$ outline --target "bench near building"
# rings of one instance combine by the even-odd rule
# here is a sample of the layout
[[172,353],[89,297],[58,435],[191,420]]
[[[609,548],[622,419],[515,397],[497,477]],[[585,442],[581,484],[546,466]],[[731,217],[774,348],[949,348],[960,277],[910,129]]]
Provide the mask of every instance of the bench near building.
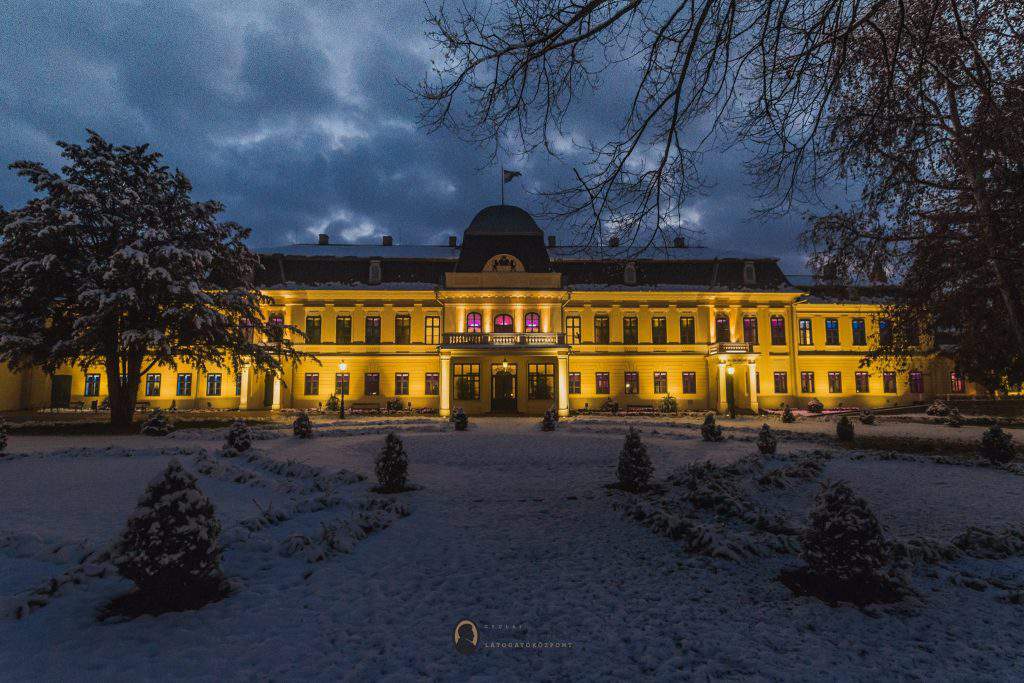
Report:
[[[290,366],[283,377],[222,370],[199,374],[187,367],[156,369],[143,379],[139,400],[152,407],[270,409],[316,407],[344,391],[347,405],[370,408],[397,398],[406,407],[438,410],[442,416],[459,407],[470,413],[538,414],[554,406],[562,415],[581,408],[598,409],[610,398],[622,408],[657,406],[666,395],[675,396],[679,409],[754,412],[787,404],[799,408],[815,397],[825,405],[881,407],[925,401],[946,394],[974,393],[943,356],[925,352],[905,369],[862,368],[859,361],[885,328],[877,301],[825,297],[789,284],[775,259],[713,252],[681,243],[648,247],[640,253],[615,243],[590,247],[559,246],[520,208],[502,204],[479,211],[459,241],[453,235],[446,246],[397,245],[386,235],[379,245],[332,244],[322,235],[319,243],[263,250],[260,286],[274,302],[267,315],[306,331],[297,347],[317,357]],[[15,375],[0,369],[0,410],[102,406],[107,381],[101,370],[69,369],[51,376],[35,370]]]

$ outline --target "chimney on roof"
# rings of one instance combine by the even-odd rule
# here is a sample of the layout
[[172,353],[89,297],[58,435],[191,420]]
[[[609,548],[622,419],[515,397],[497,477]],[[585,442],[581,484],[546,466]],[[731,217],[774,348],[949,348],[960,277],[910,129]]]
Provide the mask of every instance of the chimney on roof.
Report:
[[675,236],[673,240],[673,246],[676,248],[685,248],[686,244],[685,243],[685,239],[681,236]]
[[554,235],[548,235],[548,247],[553,249],[556,245],[556,236]]
[[448,238],[448,246],[452,248],[458,247],[457,246],[457,237],[454,235],[449,235]]
[[322,246],[329,245],[330,241],[329,235],[325,234],[318,234],[318,244]]
[[608,239],[608,247],[615,248],[619,247],[620,242],[618,236],[613,236]]
[[388,235],[384,235],[382,239],[382,242],[383,246],[392,246],[393,244],[393,240],[392,236]]

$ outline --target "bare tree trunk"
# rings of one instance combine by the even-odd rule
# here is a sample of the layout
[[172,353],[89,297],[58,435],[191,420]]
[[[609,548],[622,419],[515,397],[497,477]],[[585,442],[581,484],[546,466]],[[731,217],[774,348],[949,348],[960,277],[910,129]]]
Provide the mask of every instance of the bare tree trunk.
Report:
[[133,368],[122,374],[119,361],[116,357],[107,357],[106,362],[109,398],[111,414],[110,422],[112,427],[119,429],[127,429],[132,423],[140,380],[140,373],[138,368]]

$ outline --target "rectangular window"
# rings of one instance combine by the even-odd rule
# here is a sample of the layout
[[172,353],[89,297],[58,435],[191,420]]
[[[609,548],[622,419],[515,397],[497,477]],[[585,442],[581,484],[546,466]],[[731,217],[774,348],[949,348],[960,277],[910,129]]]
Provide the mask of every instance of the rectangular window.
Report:
[[628,316],[623,318],[623,344],[638,344],[638,320],[636,317]]
[[192,396],[192,373],[180,373],[177,375],[176,386],[176,396]]
[[680,344],[695,344],[695,322],[693,317],[685,316],[679,318],[680,328]]
[[321,343],[322,331],[322,326],[321,317],[317,315],[313,316],[306,316],[305,325],[305,329],[306,343],[313,344],[317,344]]
[[395,373],[395,390],[394,392],[396,396],[401,395],[409,395],[409,373]]
[[555,395],[555,364],[551,363],[530,363],[528,366],[528,398],[532,400],[547,400],[552,399]]
[[869,393],[869,374],[865,371],[857,371],[855,374],[855,388],[857,393]]
[[879,338],[879,344],[883,346],[892,345],[892,327],[891,322],[887,319],[878,320]]
[[453,367],[453,371],[455,390],[455,398],[458,400],[477,400],[480,396],[480,364],[456,363]]
[[829,393],[842,393],[842,382],[841,373],[837,371],[828,371],[828,377]]
[[609,319],[607,315],[598,315],[594,317],[594,341],[598,344],[608,344],[610,337]]
[[369,396],[376,396],[380,394],[380,378],[379,373],[364,373],[364,395]]
[[425,394],[434,396],[439,395],[439,373],[425,373]]
[[696,373],[688,371],[682,373],[682,394],[697,394],[696,383]]
[[731,342],[731,337],[730,322],[728,317],[724,315],[720,315],[716,317],[715,325],[716,337],[716,342]]
[[315,396],[319,394],[319,373],[305,373],[304,380],[304,394],[307,396]]
[[352,320],[350,316],[346,315],[340,315],[336,317],[336,344],[350,344],[352,339]]
[[839,323],[837,318],[826,318],[825,323],[825,330],[826,336],[825,341],[826,345],[839,345],[840,341],[839,330]]
[[634,371],[626,371],[624,374],[624,394],[639,394],[639,373]]
[[411,339],[411,319],[409,315],[405,314],[399,314],[395,316],[395,344],[409,344]]
[[570,372],[568,376],[568,394],[581,394],[581,374],[578,372]]
[[654,386],[654,394],[668,394],[667,381],[667,372],[654,372],[653,382]]
[[667,326],[665,317],[652,317],[652,343],[657,344],[667,344]]
[[379,316],[367,316],[365,319],[365,334],[364,339],[366,344],[379,344],[381,339],[381,320]]
[[862,318],[854,318],[851,325],[852,329],[852,343],[856,346],[862,346],[866,345],[866,333],[865,320]]
[[222,392],[222,375],[219,373],[212,373],[207,375],[206,392],[206,396],[220,396]]
[[148,397],[155,397],[160,395],[161,383],[161,374],[157,373],[148,373],[146,377],[145,390],[145,395]]
[[234,380],[234,396],[241,396],[242,386],[242,373],[236,373]]
[[435,345],[440,344],[441,340],[440,325],[440,316],[427,316],[424,320],[424,343],[431,345]]
[[813,371],[802,371],[800,374],[800,378],[801,392],[805,394],[813,394],[815,391],[815,376]]
[[882,372],[883,382],[883,389],[884,393],[897,393],[897,381],[895,372]]
[[282,313],[271,313],[268,317],[267,336],[269,341],[274,342],[279,342],[283,340],[284,330],[284,317]]
[[966,389],[966,385],[962,375],[954,371],[950,373],[951,393],[965,393]]
[[566,319],[566,332],[568,339],[568,343],[573,345],[581,343],[581,320],[579,316],[568,316]]
[[799,344],[801,345],[808,346],[813,345],[813,339],[812,320],[804,318],[806,319],[800,319],[798,323],[799,329]]
[[788,393],[787,373],[783,371],[776,371],[774,374],[774,389],[776,394],[784,394]]
[[758,344],[758,322],[756,317],[749,316],[743,318],[743,332],[744,342],[750,344]]
[[786,345],[786,339],[785,320],[783,316],[772,316],[770,319],[771,341],[772,345]]
[[335,383],[334,394],[338,396],[345,396],[349,395],[349,373],[335,373]]
[[919,394],[924,394],[924,385],[923,374],[919,371],[911,371],[909,374],[909,389],[910,393]]
[[100,392],[100,374],[85,374],[85,379],[84,396],[91,397],[99,396]]
[[610,376],[608,372],[597,372],[595,375],[595,394],[610,394]]

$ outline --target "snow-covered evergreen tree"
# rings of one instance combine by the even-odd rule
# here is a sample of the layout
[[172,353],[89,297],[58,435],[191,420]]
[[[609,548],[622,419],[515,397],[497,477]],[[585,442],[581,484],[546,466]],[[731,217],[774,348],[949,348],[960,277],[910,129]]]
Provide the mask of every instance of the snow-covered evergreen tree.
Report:
[[811,398],[808,402],[806,408],[808,412],[815,413],[822,413],[824,409],[822,402],[816,398]]
[[717,425],[714,413],[709,412],[706,415],[703,423],[701,427],[701,433],[703,440],[710,442],[722,442],[724,438],[721,427]]
[[151,412],[147,419],[143,424],[141,428],[141,433],[150,436],[164,436],[171,432],[172,428],[168,421],[165,412],[158,408],[154,408]]
[[671,395],[667,395],[661,399],[659,407],[659,412],[671,414],[676,414],[678,406],[677,399]]
[[653,468],[645,445],[641,440],[639,432],[631,426],[626,435],[623,447],[620,452],[617,471],[620,487],[625,490],[637,492],[646,488],[653,473]]
[[328,398],[325,406],[327,411],[336,413],[340,411],[340,401],[338,396],[334,394],[330,394],[332,395]]
[[1007,433],[998,425],[992,425],[982,436],[979,452],[980,456],[996,463],[1006,463],[1012,461],[1015,456],[1015,450],[1012,441],[1012,435]]
[[296,437],[303,438],[310,438],[312,434],[312,424],[307,412],[301,412],[293,423],[293,433]]
[[950,408],[948,404],[942,399],[935,399],[926,410],[926,414],[932,416],[945,416],[949,414]]
[[545,412],[543,417],[541,426],[543,431],[554,431],[557,425],[557,419],[555,411],[550,409]]
[[387,434],[384,447],[377,456],[375,462],[375,471],[379,485],[377,490],[381,492],[399,492],[407,489],[407,482],[408,458],[402,442],[394,432]]
[[868,408],[865,408],[860,411],[859,415],[859,419],[862,424],[867,425],[874,425],[876,421],[876,417],[874,411]]
[[456,430],[463,431],[467,430],[469,422],[468,416],[467,416],[462,408],[456,408],[451,417],[451,421],[452,421]]
[[838,421],[836,427],[837,438],[841,441],[852,441],[854,438],[854,426],[851,420],[846,415],[842,415]]
[[226,447],[238,453],[248,451],[252,444],[252,435],[250,429],[243,420],[236,420],[231,426],[226,437]]
[[87,145],[58,142],[67,163],[58,174],[37,163],[19,160],[11,167],[31,184],[39,197],[0,217],[0,361],[16,367],[39,366],[51,372],[68,364],[105,368],[112,424],[126,428],[132,421],[141,378],[156,365],[171,367],[182,361],[202,372],[210,365],[230,364],[237,370],[244,361],[259,371],[281,371],[282,362],[302,356],[282,334],[283,326],[265,320],[260,306],[269,301],[254,285],[259,259],[245,244],[249,231],[232,222],[216,221],[224,206],[215,201],[192,202],[190,181],[179,171],[171,172],[147,146],[115,146],[90,130]]
[[768,424],[763,424],[758,434],[757,445],[761,454],[775,454],[778,442],[777,438],[770,428]]
[[794,423],[796,420],[796,418],[788,405],[784,405],[781,420],[784,423]]
[[113,561],[121,575],[135,583],[141,591],[170,599],[200,588],[207,588],[211,582],[220,580],[218,536],[221,530],[212,503],[198,488],[196,479],[176,459],[171,461],[163,473],[151,481],[113,551]]
[[802,535],[802,555],[812,573],[827,581],[848,585],[875,581],[886,563],[888,549],[879,522],[864,500],[856,496],[846,483],[838,482],[831,484],[825,484],[817,495],[809,520],[809,525]]

